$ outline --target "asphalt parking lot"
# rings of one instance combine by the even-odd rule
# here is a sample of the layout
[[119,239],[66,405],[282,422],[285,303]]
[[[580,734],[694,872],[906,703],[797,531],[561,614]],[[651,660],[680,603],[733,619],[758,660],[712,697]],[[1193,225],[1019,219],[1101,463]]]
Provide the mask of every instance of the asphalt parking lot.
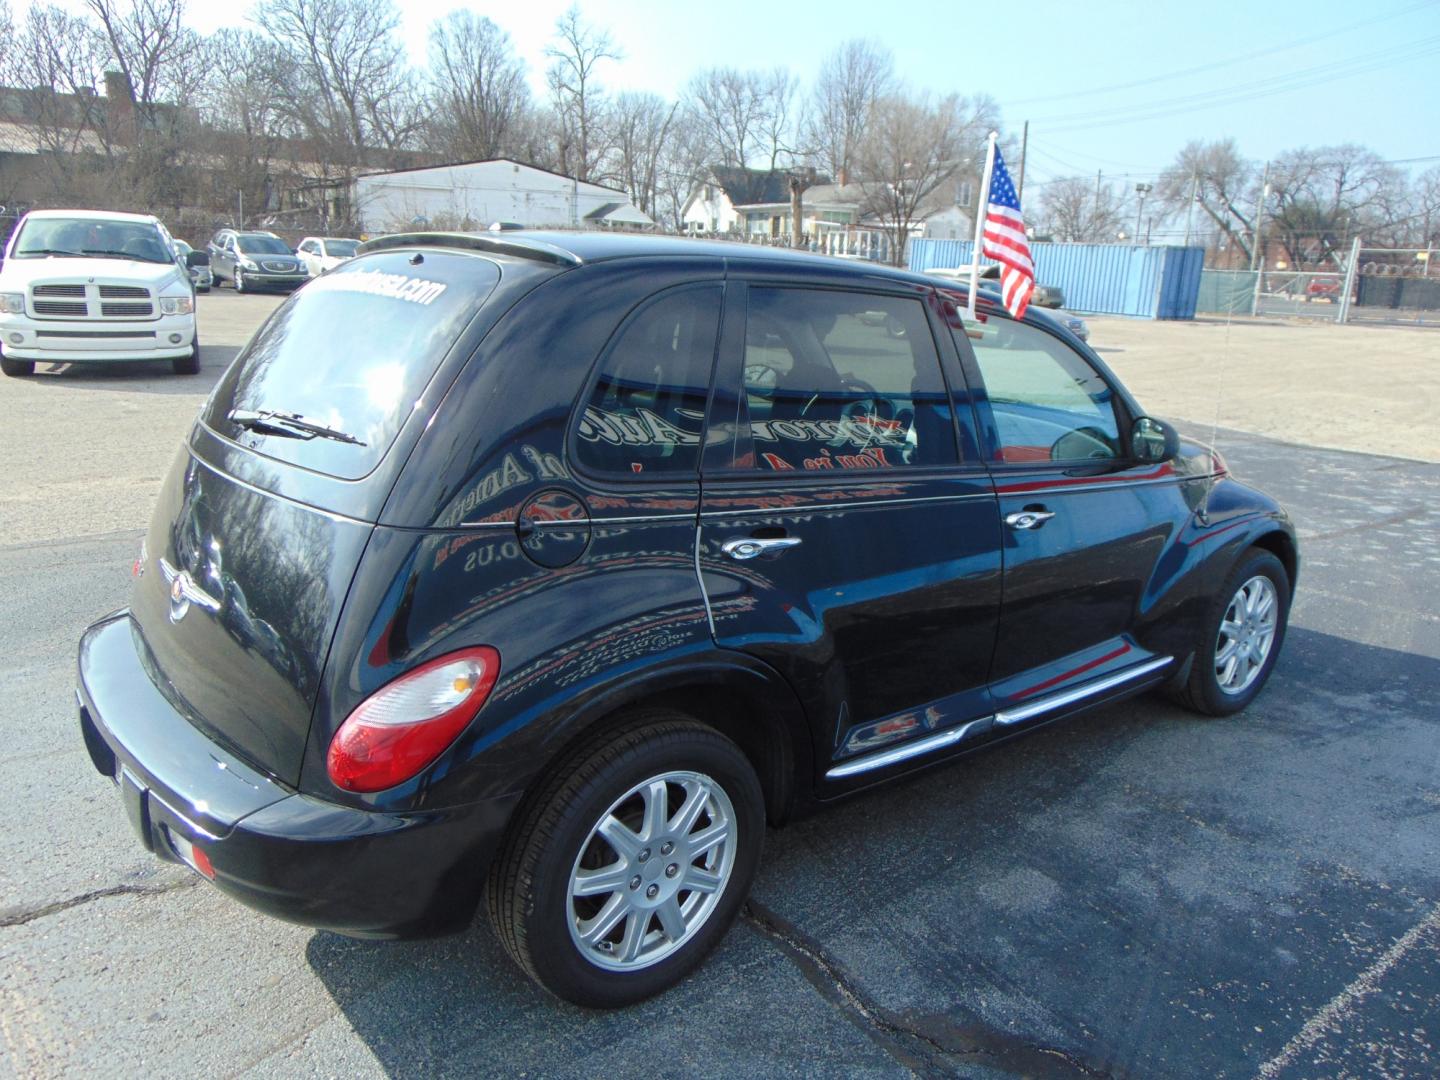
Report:
[[[10,818],[0,837],[0,1072],[29,1077],[86,1074],[175,1076],[654,1075],[1228,1077],[1433,1076],[1440,1072],[1440,449],[1433,413],[1440,378],[1440,337],[1419,330],[1094,321],[1092,340],[1153,411],[1218,444],[1234,471],[1285,501],[1302,532],[1302,572],[1285,651],[1268,688],[1245,715],[1203,722],[1151,696],[1074,720],[770,833],[754,897],[741,922],[699,973],[664,997],[619,1014],[591,1014],[551,1001],[510,966],[482,919],[463,935],[427,942],[363,943],[263,919],[140,850],[111,784],[92,770],[75,725],[74,642],[85,623],[127,601],[130,567],[159,482],[210,385],[275,300],[226,292],[202,298],[203,374],[185,380],[156,367],[50,372],[0,383],[8,468],[0,484],[0,771]],[[1195,373],[1195,361],[1225,345],[1224,370]]]

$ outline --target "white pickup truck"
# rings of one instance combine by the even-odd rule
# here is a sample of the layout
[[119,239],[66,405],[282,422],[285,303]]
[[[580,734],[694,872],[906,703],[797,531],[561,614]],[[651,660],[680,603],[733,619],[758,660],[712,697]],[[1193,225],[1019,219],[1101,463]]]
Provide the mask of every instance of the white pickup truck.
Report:
[[0,265],[0,368],[7,377],[31,375],[36,363],[118,361],[169,359],[176,375],[199,372],[199,343],[196,329],[194,288],[172,238],[157,218],[145,215],[77,210],[35,210],[25,215],[15,227]]

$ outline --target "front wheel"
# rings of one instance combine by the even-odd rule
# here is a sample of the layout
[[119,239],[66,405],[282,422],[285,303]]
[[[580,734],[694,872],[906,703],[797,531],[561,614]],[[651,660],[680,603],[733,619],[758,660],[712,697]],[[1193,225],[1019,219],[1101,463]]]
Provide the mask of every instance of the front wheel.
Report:
[[243,278],[243,271],[238,265],[234,268],[232,281],[234,290],[238,294],[245,292],[245,286]]
[[488,907],[498,935],[513,959],[534,979],[558,997],[586,1007],[609,1008],[631,1004],[667,989],[695,968],[728,930],[746,897],[759,862],[764,830],[763,796],[753,768],[738,746],[709,727],[675,715],[652,711],[633,718],[632,725],[602,735],[572,755],[548,781],[513,830],[491,872]]
[[0,370],[5,376],[16,377],[21,377],[33,375],[35,365],[34,361],[16,359],[0,357]]
[[191,352],[188,356],[172,358],[172,372],[177,375],[191,375],[198,374],[200,370],[200,345],[197,334],[194,340]]
[[1199,713],[1214,716],[1230,715],[1244,709],[1258,695],[1271,674],[1283,643],[1291,598],[1289,578],[1278,557],[1263,549],[1252,549],[1242,557],[1212,602],[1200,634],[1188,679],[1170,691],[1177,702]]

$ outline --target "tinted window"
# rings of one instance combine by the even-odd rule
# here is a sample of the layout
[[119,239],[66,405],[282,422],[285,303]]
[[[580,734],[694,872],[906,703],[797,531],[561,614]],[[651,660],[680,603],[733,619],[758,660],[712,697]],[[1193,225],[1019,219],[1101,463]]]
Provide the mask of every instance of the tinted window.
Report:
[[685,289],[665,295],[638,313],[621,331],[601,360],[599,375],[577,427],[577,458],[582,465],[603,472],[635,474],[696,472],[717,335],[722,293],[719,285]]
[[[486,259],[428,251],[422,266],[409,265],[409,254],[387,253],[347,263],[302,288],[268,320],[215,388],[204,419],[208,426],[267,455],[349,480],[368,474],[383,457],[441,361],[499,280],[498,268]],[[243,428],[228,418],[232,410],[291,413],[349,434],[364,446],[321,437],[307,439]]]
[[842,292],[754,288],[749,294],[743,376],[754,467],[767,471],[867,469],[956,463],[956,447],[950,406],[925,310],[920,300]]
[[243,235],[238,238],[238,245],[241,252],[248,254],[291,254],[291,249],[282,241],[277,238],[263,235]]
[[1095,369],[1069,346],[1044,331],[993,314],[967,331],[986,387],[999,440],[996,459],[1003,462],[1078,460],[1108,460],[1120,457],[1120,442],[1112,390]]
[[342,257],[347,258],[355,256],[359,242],[354,240],[330,240],[325,243],[326,253],[332,257]]

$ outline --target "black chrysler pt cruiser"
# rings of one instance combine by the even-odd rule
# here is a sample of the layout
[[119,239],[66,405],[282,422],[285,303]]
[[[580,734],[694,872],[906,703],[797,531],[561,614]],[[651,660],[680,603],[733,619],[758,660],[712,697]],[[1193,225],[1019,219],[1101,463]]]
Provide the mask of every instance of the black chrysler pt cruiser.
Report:
[[733,922],[757,870],[766,823],[1156,686],[1205,715],[1235,713],[1259,693],[1280,652],[1298,563],[1295,535],[1285,511],[1141,408],[1090,349],[1042,311],[1014,321],[988,292],[968,315],[964,290],[924,276],[822,257],[665,238],[514,234],[388,236],[280,305],[220,380],[175,462],[136,564],[133,603],[87,629],[78,648],[80,724],[95,767],[114,780],[143,845],[263,912],[350,935],[397,936],[463,928],[483,898],[507,952],[553,994],[589,1006],[624,1005],[666,988],[696,966]]

